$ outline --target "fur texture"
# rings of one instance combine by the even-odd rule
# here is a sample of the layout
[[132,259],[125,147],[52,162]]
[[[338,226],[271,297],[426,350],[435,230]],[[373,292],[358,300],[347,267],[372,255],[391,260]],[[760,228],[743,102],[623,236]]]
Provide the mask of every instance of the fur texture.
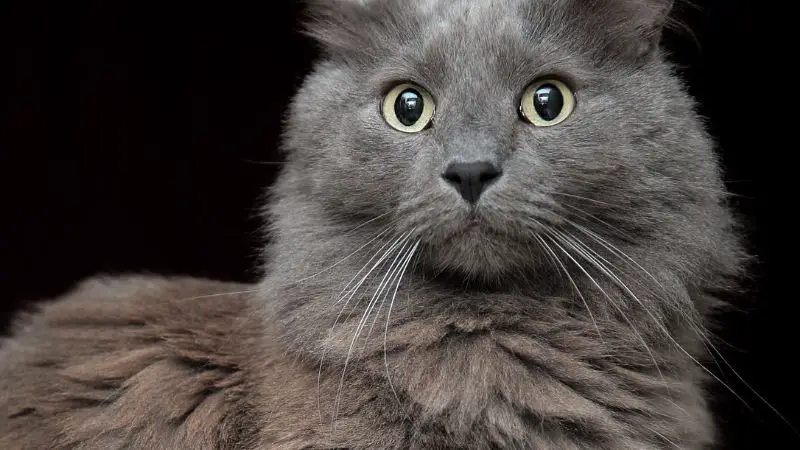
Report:
[[[323,0],[311,2],[308,33],[319,41],[325,54],[308,77],[291,108],[284,141],[287,161],[266,208],[271,242],[265,250],[266,276],[258,286],[243,287],[198,280],[131,279],[89,283],[27,320],[0,353],[0,403],[8,409],[0,422],[1,448],[378,448],[705,449],[715,442],[715,429],[703,391],[709,315],[721,304],[715,294],[732,286],[744,263],[713,147],[691,99],[656,44],[673,2],[666,0]],[[578,105],[566,121],[554,127],[533,127],[518,115],[521,94],[534,79],[559,77],[574,90]],[[401,133],[386,125],[379,105],[389,89],[408,80],[425,88],[437,102],[433,126],[417,134]],[[449,163],[488,160],[504,172],[472,208],[440,176]]]

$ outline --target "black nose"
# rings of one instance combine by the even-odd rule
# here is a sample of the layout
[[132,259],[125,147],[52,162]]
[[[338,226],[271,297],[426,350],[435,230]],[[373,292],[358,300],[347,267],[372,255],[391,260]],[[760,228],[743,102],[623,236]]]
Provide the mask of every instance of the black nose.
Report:
[[454,163],[447,167],[442,177],[455,187],[464,199],[470,203],[475,204],[484,190],[492,183],[498,179],[502,173],[499,169],[492,164],[487,162],[471,162],[469,163]]

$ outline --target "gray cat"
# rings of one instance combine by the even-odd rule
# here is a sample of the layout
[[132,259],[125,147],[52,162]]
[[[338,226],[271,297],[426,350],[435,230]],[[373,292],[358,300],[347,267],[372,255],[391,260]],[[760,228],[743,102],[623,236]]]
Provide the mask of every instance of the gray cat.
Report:
[[717,436],[702,386],[712,375],[706,368],[709,315],[722,304],[717,294],[733,288],[745,262],[711,143],[691,99],[657,44],[673,3],[669,0],[322,0],[311,2],[309,32],[325,51],[292,103],[285,134],[286,163],[265,210],[270,225],[264,281],[252,287],[205,280],[143,277],[93,279],[22,320],[0,352],[0,448],[157,449],[426,449],[709,449]]

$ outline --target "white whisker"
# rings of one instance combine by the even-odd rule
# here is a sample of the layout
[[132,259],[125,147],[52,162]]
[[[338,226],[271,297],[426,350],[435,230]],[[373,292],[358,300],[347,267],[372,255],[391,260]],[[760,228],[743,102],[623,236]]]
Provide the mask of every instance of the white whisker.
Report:
[[536,234],[535,237],[546,250],[546,252],[552,255],[557,264],[568,278],[574,289],[584,305],[591,319],[598,334],[598,336],[602,343],[605,344],[602,334],[588,303],[566,267],[551,248],[542,237]]
[[[594,251],[587,247],[584,243],[569,235],[567,235],[557,230],[552,230],[555,234],[560,235],[561,239],[587,261],[622,288],[638,303],[643,310],[649,314],[658,325],[665,329],[645,305],[613,272],[593,257],[587,250]],[[663,382],[669,391],[669,388],[658,365],[654,359],[654,364],[656,364],[656,368]],[[688,416],[687,412],[673,401],[672,404],[682,411]],[[616,305],[613,306],[624,316],[622,310]],[[633,329],[632,323],[626,318],[626,319]],[[643,339],[635,329],[633,330]],[[650,357],[655,357],[652,353]]]
[[669,331],[664,325],[645,305],[623,282],[606,268],[603,264],[593,257],[589,256],[589,260],[600,270],[610,277],[616,284],[627,292],[642,308],[651,318],[655,324],[677,349],[688,357],[705,372],[722,385],[749,409],[752,409],[746,401],[732,388],[701,363],[682,346],[675,339]]
[[[346,308],[373,271],[380,266],[379,272],[397,248],[403,241],[407,234],[405,234],[394,240],[389,248],[384,251],[379,259],[375,263],[360,279],[354,286],[349,289],[345,288],[339,295],[339,299],[333,304],[337,304],[344,300],[345,301],[331,328],[331,332],[335,328]],[[351,316],[358,306],[358,302],[352,307],[344,322],[349,322]],[[365,269],[378,253],[376,253],[361,269],[356,276]],[[348,285],[353,281],[351,280]]]
[[597,204],[613,208],[622,209],[626,209],[621,205],[617,205],[581,196],[577,195],[560,192],[549,192],[553,195],[558,195]]
[[[412,249],[404,264],[390,302],[389,307],[387,312],[383,346],[384,354],[384,361],[387,377],[387,381],[399,405],[402,410],[402,403],[392,382],[389,368],[387,352],[388,330],[391,318],[391,314],[397,293],[398,290],[406,270],[410,262],[417,250],[421,241],[422,240],[417,240]],[[407,419],[410,419],[406,414]]]
[[[338,299],[334,304],[341,302],[344,297],[348,297],[337,316],[331,328],[332,333],[349,303],[360,287],[374,270],[386,259],[406,235],[405,234],[386,243],[374,253],[372,257],[367,261],[351,280],[347,283],[343,289],[338,295]],[[320,416],[320,421],[322,422],[321,412],[320,395],[322,372],[326,353],[326,349],[323,345],[323,351],[320,357],[320,361],[318,375],[318,405]],[[379,255],[381,255],[378,260],[360,280],[353,288],[348,291],[348,287],[370,264]],[[388,245],[388,249],[384,250]]]
[[[800,431],[779,411],[750,385],[732,366],[713,344],[706,340],[707,348],[710,348],[723,362],[738,380],[775,414],[788,426],[792,429],[795,434],[800,434]],[[700,330],[695,330],[696,333],[700,334]],[[715,362],[718,360],[714,357]]]
[[[358,325],[354,339],[357,339],[363,330],[373,309],[378,303],[378,299],[383,295],[384,301],[390,289],[387,289],[394,281],[401,266],[410,247],[406,248],[411,239],[406,239],[403,245],[398,252],[376,290],[368,305],[364,315]],[[377,318],[377,313],[373,323]]]
[[[620,237],[627,240],[632,241],[633,237],[628,233],[620,228],[616,226],[611,224],[595,215],[588,212],[576,206],[566,203],[561,203],[560,205],[569,209],[592,220],[609,228],[609,230],[613,231]],[[569,218],[561,217],[564,220],[569,222]]]
[[[402,257],[396,269],[394,270],[392,275],[388,282],[388,286],[395,284],[399,287],[399,281],[402,277],[406,268],[407,263],[406,260],[413,256],[414,244],[404,251],[406,252]],[[365,346],[379,317],[379,312],[382,310],[392,288],[384,290],[383,296],[380,304],[378,307],[378,313],[376,313],[365,338]]]
[[[366,318],[379,294],[383,287],[388,276],[391,271],[391,265],[390,269],[380,282],[375,294],[371,299],[364,312],[361,319],[357,325],[346,356],[338,389],[334,407],[332,423],[335,425],[341,399],[341,394],[346,376],[347,367],[351,358],[353,349],[363,327],[366,322]],[[392,246],[390,250],[393,254],[398,244],[402,243],[402,247],[392,264],[393,266],[398,259],[409,239],[411,235],[410,233],[404,233],[402,241],[397,244]],[[370,271],[365,275],[365,279],[369,275]],[[359,284],[363,283],[364,279]]]
[[644,427],[649,431],[653,433],[669,444],[678,449],[682,449],[683,448],[671,440],[661,433],[651,427],[647,426]]
[[202,299],[219,297],[259,292],[260,289],[249,289],[251,290],[246,290],[226,292],[198,296],[183,298],[179,300],[183,301]]
[[654,355],[646,341],[633,324],[622,309],[612,300],[610,296],[579,262],[557,242],[557,235],[551,234],[546,235],[551,241],[555,245],[574,263],[604,296],[614,308],[618,311],[634,333],[641,342],[649,355],[653,363],[655,368],[666,387],[667,386],[666,381]]
[[366,242],[366,243],[359,247],[357,249],[335,263],[313,274],[298,280],[293,283],[301,283],[307,281],[320,275],[336,267],[346,261],[353,256],[377,240],[390,231],[390,227],[388,225],[380,232]]
[[[548,260],[552,265],[559,277],[562,281],[564,280],[563,265],[549,246],[543,241],[541,237],[538,233],[534,233],[533,235],[537,243],[541,249],[545,251],[545,255]],[[539,223],[536,219],[532,218],[530,219],[537,223]],[[570,275],[567,273],[568,277]]]
[[[338,300],[334,303],[337,304],[340,302],[346,297],[352,298],[353,293],[358,290],[358,289],[372,272],[386,259],[407,235],[407,232],[389,243],[384,244],[350,280],[338,295]],[[391,247],[384,251],[382,255],[354,287],[350,287],[351,283],[361,274],[386,246]]]

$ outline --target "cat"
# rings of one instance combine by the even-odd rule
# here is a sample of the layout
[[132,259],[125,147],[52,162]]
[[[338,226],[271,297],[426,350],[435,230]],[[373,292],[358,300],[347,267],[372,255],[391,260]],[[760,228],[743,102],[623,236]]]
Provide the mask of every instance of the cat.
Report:
[[321,54],[291,103],[282,146],[287,160],[264,208],[267,237],[263,280],[250,286],[196,278],[96,277],[20,319],[0,351],[0,448],[146,449],[670,449],[709,449],[719,440],[705,390],[714,375],[705,369],[711,316],[745,273],[747,257],[735,216],[727,204],[720,163],[696,106],[658,42],[674,6],[671,0],[321,0],[309,2],[306,33],[318,42]]

